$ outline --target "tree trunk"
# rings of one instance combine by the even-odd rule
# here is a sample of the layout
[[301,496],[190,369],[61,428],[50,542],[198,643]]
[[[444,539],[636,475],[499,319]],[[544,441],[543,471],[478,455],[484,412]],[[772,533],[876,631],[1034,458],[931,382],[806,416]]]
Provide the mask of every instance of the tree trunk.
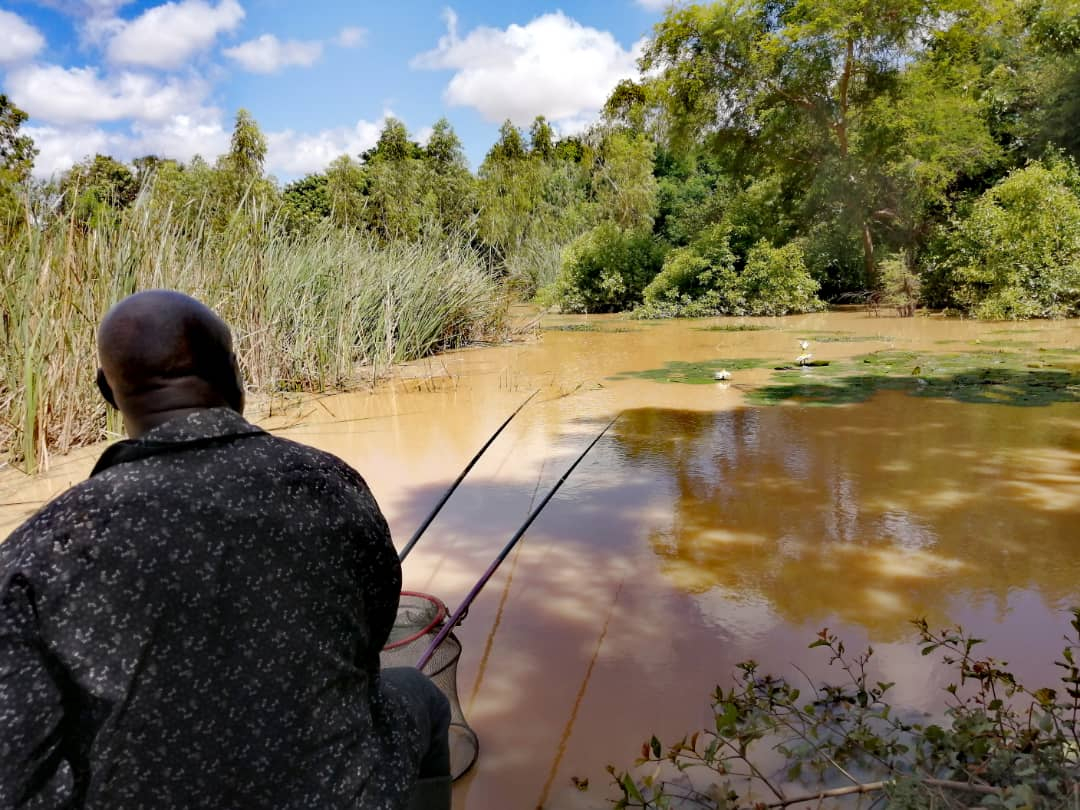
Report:
[[874,243],[869,220],[865,218],[862,225],[862,239],[864,254],[864,269],[866,276],[867,284],[870,289],[876,289],[877,281],[876,265],[874,253]]

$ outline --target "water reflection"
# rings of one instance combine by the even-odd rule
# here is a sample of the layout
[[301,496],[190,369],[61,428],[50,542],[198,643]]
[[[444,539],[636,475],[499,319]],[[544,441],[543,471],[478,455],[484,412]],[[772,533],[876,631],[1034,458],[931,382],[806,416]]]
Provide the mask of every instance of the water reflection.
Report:
[[1079,565],[1074,549],[1080,492],[1080,459],[1070,450],[1076,438],[1075,412],[1048,410],[1042,420],[1016,419],[1012,409],[921,400],[887,392],[867,404],[845,408],[764,408],[707,413],[648,408],[627,411],[617,427],[617,438],[627,464],[650,468],[657,486],[670,491],[671,519],[652,529],[649,540],[664,575],[682,589],[698,594],[717,589],[750,607],[800,623],[835,615],[889,638],[907,634],[907,620],[917,613],[945,619],[951,599],[962,593],[989,595],[1003,603],[1012,588],[1036,587],[1051,603],[1075,595]]

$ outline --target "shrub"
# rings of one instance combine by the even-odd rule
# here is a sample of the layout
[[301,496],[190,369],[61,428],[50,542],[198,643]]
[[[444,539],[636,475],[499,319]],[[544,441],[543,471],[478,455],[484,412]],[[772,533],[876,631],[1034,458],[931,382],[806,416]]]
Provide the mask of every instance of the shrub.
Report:
[[727,313],[737,306],[738,280],[734,267],[736,259],[729,246],[728,239],[730,231],[727,226],[713,225],[704,229],[690,246],[675,249],[668,253],[661,271],[644,291],[645,304],[635,313],[640,317],[699,317]]
[[761,315],[779,315],[815,311],[824,307],[816,295],[819,285],[811,276],[806,266],[802,249],[798,243],[793,242],[779,248],[774,247],[762,240],[749,251],[744,269],[739,279],[739,285],[742,301],[742,311],[732,314]]
[[1062,160],[1049,166],[1037,162],[1014,172],[977,199],[968,216],[956,222],[947,239],[948,265],[954,280],[956,300],[976,317],[990,319],[1017,319],[1035,317],[1066,317],[1080,313],[1080,200],[1073,188],[1077,183],[1077,169]]
[[736,259],[728,243],[729,229],[726,225],[715,225],[705,229],[689,247],[676,249],[670,252],[661,271],[645,290],[645,305],[636,311],[638,317],[698,317],[716,315],[777,315],[818,310],[824,305],[814,296],[818,286],[807,271],[800,245],[792,243],[782,248],[774,248],[763,240],[751,249],[741,274],[735,270]]
[[[924,619],[914,620],[923,656],[939,653],[956,677],[946,689],[950,700],[942,722],[928,722],[888,702],[893,683],[875,681],[868,671],[874,648],[853,656],[836,635],[824,628],[809,646],[822,648],[839,671],[837,681],[806,686],[761,671],[753,660],[739,664],[739,684],[727,690],[718,685],[712,697],[714,723],[665,747],[655,736],[643,744],[638,771],[622,771],[609,767],[620,795],[615,808],[662,808],[689,807],[717,810],[837,805],[826,803],[863,793],[876,797],[873,805],[899,810],[930,808],[1074,808],[1080,786],[1080,610],[1074,609],[1065,648],[1055,663],[1060,675],[1056,686],[1036,688],[1025,686],[999,660],[977,654],[982,641],[957,628],[933,631]],[[769,754],[783,756],[785,766],[775,770],[764,766]],[[744,795],[748,786],[761,792],[764,801]]]
[[643,291],[663,265],[665,245],[647,230],[623,230],[613,223],[606,221],[578,237],[564,251],[561,271],[555,287],[555,299],[565,312],[607,312],[627,309],[641,301]]

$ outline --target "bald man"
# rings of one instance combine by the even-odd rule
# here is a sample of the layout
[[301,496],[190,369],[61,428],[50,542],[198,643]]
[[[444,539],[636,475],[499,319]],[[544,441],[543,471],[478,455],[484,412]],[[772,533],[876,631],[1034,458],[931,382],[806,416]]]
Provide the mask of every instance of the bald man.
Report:
[[106,400],[120,410],[130,439],[108,447],[88,479],[56,498],[0,544],[0,808],[237,808],[370,808],[379,810],[417,806],[423,784],[429,806],[449,807],[448,705],[436,688],[415,670],[379,670],[379,656],[395,618],[401,578],[387,524],[359,473],[334,456],[268,434],[243,420],[244,393],[229,329],[212,311],[188,296],[160,290],[134,294],[111,309],[99,327],[99,387]]

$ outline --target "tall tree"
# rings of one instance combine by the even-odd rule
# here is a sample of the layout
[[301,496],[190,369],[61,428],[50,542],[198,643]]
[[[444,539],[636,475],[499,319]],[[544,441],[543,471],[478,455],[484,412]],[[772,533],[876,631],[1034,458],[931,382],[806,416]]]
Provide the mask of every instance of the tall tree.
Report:
[[267,147],[266,139],[251,114],[245,109],[241,108],[237,113],[226,162],[228,170],[233,173],[240,186],[247,186],[263,176]]
[[554,156],[555,147],[554,142],[554,132],[544,116],[536,116],[530,128],[530,144],[529,155],[542,160],[551,160]]
[[859,229],[863,247],[864,270],[869,282],[875,278],[874,206],[862,184],[869,168],[860,162],[856,147],[867,112],[877,99],[895,94],[900,74],[925,45],[925,32],[946,19],[942,0],[725,0],[711,5],[673,9],[657,27],[641,61],[648,97],[660,108],[666,129],[676,143],[706,142],[746,173],[768,169],[782,172],[791,188],[814,188]]
[[6,95],[0,93],[0,171],[4,172],[7,179],[13,182],[23,182],[28,178],[38,151],[29,135],[20,133],[21,126],[28,118],[27,114],[10,102]]
[[424,151],[423,166],[423,179],[425,216],[432,218],[444,232],[462,231],[470,229],[473,205],[473,179],[470,173],[462,144],[450,124],[445,118],[441,118],[434,126]]

